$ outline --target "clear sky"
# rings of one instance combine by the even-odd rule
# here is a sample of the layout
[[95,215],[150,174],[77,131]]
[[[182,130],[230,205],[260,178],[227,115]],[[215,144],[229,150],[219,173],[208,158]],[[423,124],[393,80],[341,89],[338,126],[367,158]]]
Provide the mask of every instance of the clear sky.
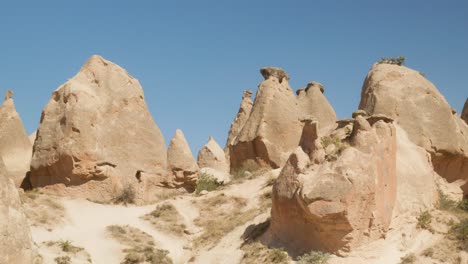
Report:
[[42,110],[57,87],[75,74],[91,54],[98,54],[120,65],[141,81],[148,105],[168,144],[177,127],[183,130],[195,155],[211,134],[224,147],[230,124],[237,113],[243,89],[255,89],[263,79],[259,73],[261,67],[270,65],[284,68],[290,76],[293,90],[304,86],[310,81],[319,81],[325,85],[325,94],[340,118],[349,117],[358,105],[363,80],[373,63],[384,56],[406,55],[406,65],[425,73],[427,78],[435,84],[452,106],[460,112],[468,95],[468,1],[395,0],[389,1],[311,1],[248,0],[126,1],[109,0],[45,1],[0,1],[0,93],[12,88],[16,106],[29,134],[37,128]]

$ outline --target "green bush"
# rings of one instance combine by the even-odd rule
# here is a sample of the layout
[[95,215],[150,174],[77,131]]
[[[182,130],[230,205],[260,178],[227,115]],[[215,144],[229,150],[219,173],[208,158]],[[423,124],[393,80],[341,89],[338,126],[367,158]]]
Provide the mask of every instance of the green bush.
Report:
[[464,212],[468,212],[468,199],[464,199],[457,204],[457,209],[458,209]]
[[451,235],[453,235],[453,237],[461,243],[461,247],[465,250],[468,250],[468,219],[464,219],[457,224],[453,225],[450,231]]
[[405,57],[403,56],[400,56],[396,57],[384,57],[376,63],[381,64],[389,64],[400,65],[398,66],[404,65],[405,59]]
[[135,190],[131,184],[128,184],[117,194],[113,201],[118,204],[123,203],[124,205],[131,204],[135,202],[136,194]]
[[297,264],[327,264],[330,257],[331,256],[327,253],[326,253],[319,251],[310,251],[312,252],[303,255],[298,258]]
[[342,151],[348,147],[349,147],[349,144],[336,137],[325,136],[321,138],[321,143],[324,149],[325,149],[329,146],[334,144],[335,148],[332,153],[327,154],[326,157],[327,161],[332,161],[337,160]]
[[208,191],[212,191],[217,189],[220,185],[220,184],[213,175],[208,174],[206,173],[202,173],[199,177],[199,179],[198,179],[195,191],[195,194],[200,194],[200,192],[204,190]]
[[438,205],[438,209],[442,210],[451,211],[457,208],[457,203],[456,202],[452,200],[440,190],[438,190],[439,196]]
[[428,210],[421,212],[419,216],[417,218],[418,223],[417,226],[419,228],[426,229],[430,230],[430,224],[432,220],[432,216]]

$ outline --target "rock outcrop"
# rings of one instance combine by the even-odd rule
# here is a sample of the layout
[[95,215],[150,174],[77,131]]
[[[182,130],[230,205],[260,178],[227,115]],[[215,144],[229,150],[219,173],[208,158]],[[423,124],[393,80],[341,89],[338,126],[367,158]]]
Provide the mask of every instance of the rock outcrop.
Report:
[[[382,114],[394,119],[408,134],[410,140],[430,153],[435,171],[450,182],[459,179],[468,180],[468,127],[452,110],[449,104],[432,83],[425,79],[419,72],[402,66],[386,64],[375,64],[364,81],[359,108],[371,115]],[[462,188],[468,194],[468,184]]]
[[173,182],[175,186],[183,187],[192,192],[195,189],[199,168],[182,131],[177,129],[174,136],[171,141],[168,148],[167,153],[167,158],[168,168],[171,172],[174,178]]
[[297,95],[298,95],[299,107],[302,113],[309,115],[313,117],[319,122],[320,126],[320,130],[325,130],[323,129],[332,130],[336,126],[336,122],[337,118],[336,113],[323,94],[324,92],[324,86],[317,82],[310,82],[306,88],[300,89],[296,91]]
[[102,197],[112,195],[116,185],[141,182],[141,171],[147,175],[163,175],[166,169],[166,152],[164,138],[148,110],[140,83],[119,66],[94,54],[75,76],[53,92],[52,97],[43,111],[33,151],[30,180],[33,187],[38,187],[56,184],[62,184],[66,186],[83,186],[82,190],[96,194]]
[[467,125],[468,123],[468,97],[467,100],[465,102],[462,112],[461,117],[466,123]]
[[197,160],[199,168],[211,168],[220,172],[225,172],[225,173],[229,172],[229,167],[224,151],[214,139],[211,135],[208,141],[200,150],[198,154]]
[[289,77],[282,69],[270,67],[261,68],[261,73],[265,79],[259,86],[249,117],[242,115],[242,122],[237,122],[235,132],[229,134],[227,147],[232,171],[240,167],[246,160],[253,160],[262,161],[273,168],[278,168],[284,165],[293,149],[298,145],[301,135],[302,128],[301,119],[307,116],[312,116],[321,122],[320,129],[335,126],[336,117],[335,113],[322,94],[324,86],[315,82],[310,83],[307,88],[299,90],[297,98],[288,83]]
[[20,186],[22,181],[29,169],[31,161],[32,151],[32,146],[29,140],[21,119],[15,108],[14,102],[12,98],[12,94],[9,90],[5,96],[5,100],[0,107],[0,157],[2,157],[6,168],[10,176],[13,179],[16,186]]
[[230,128],[226,145],[225,149],[229,149],[229,146],[233,144],[244,126],[248,119],[252,110],[253,102],[251,98],[252,94],[252,91],[248,90],[247,90],[243,92],[242,101],[238,112],[236,116],[236,117],[232,123]]
[[[320,138],[322,146],[316,146],[316,130],[312,121],[305,125],[301,145],[292,153],[273,187],[273,198],[271,224],[269,233],[275,245],[285,247],[293,256],[316,250],[339,253],[346,252],[368,241],[384,237],[389,226],[396,198],[396,153],[397,149],[395,129],[394,125],[381,118],[367,119],[359,115],[354,121],[352,131],[341,138],[331,138],[331,134]],[[325,161],[317,165],[309,159],[318,149],[329,149],[332,144],[334,151],[326,151]],[[305,146],[306,135],[311,135],[310,142]]]
[[17,190],[11,179],[9,179],[6,169],[1,158],[0,159],[0,238],[0,263],[33,264],[34,253],[30,229],[26,217],[23,212],[19,195]]

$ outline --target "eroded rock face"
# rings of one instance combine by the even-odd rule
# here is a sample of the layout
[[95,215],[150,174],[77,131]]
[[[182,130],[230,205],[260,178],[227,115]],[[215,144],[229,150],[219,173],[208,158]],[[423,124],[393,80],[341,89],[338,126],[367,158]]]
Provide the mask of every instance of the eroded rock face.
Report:
[[226,149],[229,149],[229,146],[233,144],[244,126],[248,119],[250,115],[252,109],[253,103],[251,97],[253,92],[249,90],[245,90],[243,94],[242,101],[238,112],[236,116],[236,117],[232,123],[230,128],[226,145]]
[[468,123],[468,97],[464,105],[462,112],[461,117],[466,123],[467,125]]
[[220,172],[225,172],[225,173],[229,172],[229,168],[224,151],[214,139],[211,135],[206,145],[201,148],[198,154],[197,160],[199,168],[211,168]]
[[[298,255],[315,250],[334,252],[345,252],[368,241],[384,237],[389,226],[396,197],[396,139],[395,128],[392,123],[387,123],[383,120],[378,120],[371,124],[362,116],[358,116],[355,120],[352,133],[345,138],[336,142],[334,147],[340,149],[336,157],[327,156],[327,160],[319,164],[312,163],[309,157],[313,156],[314,148],[307,148],[308,154],[300,147],[293,152],[273,187],[273,201],[270,234],[274,243],[285,248],[294,255]],[[306,124],[305,128],[310,130],[314,127]],[[316,136],[310,139],[316,141]]]
[[34,146],[30,179],[33,187],[38,187],[62,183],[66,186],[83,186],[83,190],[104,195],[111,192],[116,183],[143,181],[136,178],[139,171],[154,175],[162,175],[166,168],[166,152],[164,139],[147,108],[142,89],[138,81],[117,65],[96,55],[90,58],[75,76],[53,92],[52,97],[43,111]]
[[13,179],[16,186],[20,186],[22,181],[29,169],[31,161],[32,151],[32,145],[29,140],[21,119],[18,113],[16,112],[14,102],[9,92],[5,96],[5,100],[0,107],[0,157],[2,157],[6,168],[10,176]]
[[5,167],[1,158],[0,159],[0,238],[0,263],[8,263],[29,264],[33,264],[34,253],[30,230],[25,216],[23,212],[19,195],[15,186],[7,174]]
[[304,114],[312,116],[319,122],[321,130],[325,129],[332,130],[336,125],[336,119],[337,121],[336,113],[323,94],[324,93],[324,89],[323,85],[317,82],[310,82],[306,88],[297,91],[299,107]]
[[250,114],[244,123],[238,121],[239,127],[243,124],[241,129],[236,129],[237,133],[230,133],[228,144],[228,151],[232,170],[239,168],[246,160],[254,160],[265,163],[274,168],[278,168],[284,165],[292,150],[296,148],[300,141],[302,128],[301,120],[307,116],[314,116],[320,123],[320,128],[325,130],[335,126],[336,116],[333,110],[322,94],[324,90],[322,85],[316,82],[311,82],[306,88],[299,91],[297,98],[288,83],[289,77],[281,68],[266,67],[260,70],[265,79],[259,86]]
[[[432,83],[427,80],[416,71],[402,66],[383,64],[375,64],[364,81],[359,108],[371,115],[382,114],[394,119],[407,133],[411,141],[427,150],[432,155],[432,162],[436,172],[450,181],[454,181],[458,179],[468,179],[468,128],[458,116],[452,112],[452,108]],[[468,185],[464,185],[464,191],[468,193]]]
[[174,136],[171,141],[168,148],[167,155],[168,168],[172,173],[174,177],[174,183],[176,186],[180,186],[192,191],[194,190],[196,184],[199,168],[182,131],[177,129]]

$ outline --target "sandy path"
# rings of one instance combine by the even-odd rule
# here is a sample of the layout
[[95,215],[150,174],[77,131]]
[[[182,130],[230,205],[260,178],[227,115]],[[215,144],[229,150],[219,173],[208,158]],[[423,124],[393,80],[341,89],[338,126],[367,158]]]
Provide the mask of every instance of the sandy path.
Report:
[[93,263],[119,263],[123,258],[122,252],[123,246],[106,235],[106,227],[110,225],[129,225],[138,228],[154,237],[157,247],[168,250],[175,263],[183,263],[184,245],[186,242],[179,238],[157,231],[148,223],[140,219],[141,216],[150,212],[154,209],[156,205],[127,207],[119,205],[105,205],[93,203],[85,200],[73,199],[62,199],[66,211],[68,222],[66,225],[57,228],[50,232],[42,228],[32,228],[33,240],[37,243],[50,240],[69,240],[75,245],[84,248],[91,256]]

